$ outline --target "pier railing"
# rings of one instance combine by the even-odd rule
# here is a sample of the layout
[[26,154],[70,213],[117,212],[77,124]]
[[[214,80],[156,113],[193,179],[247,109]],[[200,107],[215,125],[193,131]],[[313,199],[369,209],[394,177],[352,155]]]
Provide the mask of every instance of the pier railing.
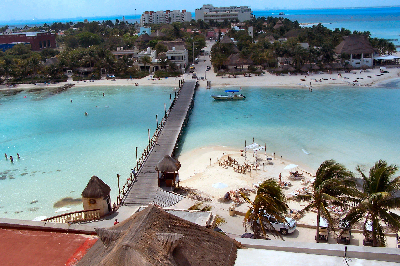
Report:
[[174,94],[174,98],[171,102],[170,107],[166,110],[164,115],[157,127],[153,135],[149,140],[149,142],[142,154],[137,160],[136,165],[132,170],[132,172],[130,176],[120,190],[117,199],[117,205],[121,204],[122,200],[128,193],[133,184],[137,181],[136,177],[141,171],[144,164],[148,158],[155,145],[160,134],[174,105],[179,96],[183,82],[179,81],[179,90]]
[[71,223],[89,221],[99,220],[100,218],[100,209],[95,209],[91,210],[85,210],[67,213],[52,217],[44,219],[43,221],[57,223]]

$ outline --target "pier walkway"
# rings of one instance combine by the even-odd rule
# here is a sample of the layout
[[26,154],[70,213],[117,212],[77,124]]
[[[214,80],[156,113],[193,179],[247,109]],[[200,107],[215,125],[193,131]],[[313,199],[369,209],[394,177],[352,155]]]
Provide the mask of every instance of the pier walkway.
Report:
[[163,206],[163,198],[172,204],[165,203],[165,205],[172,205],[180,200],[179,195],[173,194],[166,196],[166,192],[161,190],[158,186],[158,174],[155,169],[158,162],[162,160],[165,155],[173,156],[174,151],[179,140],[181,134],[189,115],[190,110],[193,104],[195,89],[197,85],[196,80],[191,80],[183,83],[183,84],[164,123],[156,137],[154,143],[149,150],[146,158],[138,169],[136,175],[136,181],[131,183],[124,194],[121,198],[121,205],[130,206],[143,206],[154,202]]

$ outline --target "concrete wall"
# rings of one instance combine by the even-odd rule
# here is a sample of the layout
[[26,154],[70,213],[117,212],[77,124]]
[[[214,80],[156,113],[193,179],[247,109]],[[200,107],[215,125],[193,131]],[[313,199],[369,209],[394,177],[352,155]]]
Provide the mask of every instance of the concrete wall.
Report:
[[[237,241],[241,242],[243,246],[248,248],[272,250],[299,253],[333,256],[340,257],[344,257],[345,245],[333,245],[321,243],[304,243],[285,241],[256,239],[236,238]],[[375,260],[391,262],[400,262],[400,250],[391,248],[369,247],[364,247],[349,245],[347,245],[347,258],[356,258],[370,260]]]
[[[107,200],[102,198],[86,198],[82,197],[83,205],[84,210],[87,210],[100,209],[100,215],[101,217],[104,216],[109,213]],[[91,201],[89,200],[94,200],[95,202],[94,204],[89,202]]]

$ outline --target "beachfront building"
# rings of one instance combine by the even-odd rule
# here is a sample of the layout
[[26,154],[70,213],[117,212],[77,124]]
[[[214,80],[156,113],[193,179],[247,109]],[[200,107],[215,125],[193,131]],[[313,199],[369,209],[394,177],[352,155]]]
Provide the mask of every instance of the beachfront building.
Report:
[[106,184],[99,178],[96,176],[92,176],[83,192],[82,191],[82,196],[83,206],[84,210],[92,210],[99,209],[99,213],[101,217],[107,214],[112,211],[111,205],[110,192],[111,191],[110,187]]
[[56,48],[56,35],[52,33],[46,32],[23,32],[25,33],[7,34],[0,34],[0,43],[5,47],[12,48],[15,44],[22,43],[31,45],[31,51],[40,51],[44,49],[51,48]]
[[117,47],[117,49],[116,51],[112,51],[112,53],[115,57],[117,60],[122,58],[125,57],[129,58],[130,59],[137,58],[138,52],[140,52],[136,49],[131,50],[131,49],[126,50],[122,47]]
[[223,22],[224,20],[233,21],[237,21],[241,22],[249,20],[252,18],[252,13],[251,9],[247,6],[243,6],[237,7],[239,6],[221,7],[215,7],[211,4],[207,4],[200,8],[195,10],[195,21],[202,20],[209,24],[210,21]]
[[176,22],[182,22],[191,21],[192,17],[191,13],[184,10],[180,11],[180,10],[168,10],[164,11],[145,11],[142,15],[140,21],[140,25],[143,26],[147,24],[170,24]]
[[373,63],[375,51],[366,36],[360,35],[349,35],[351,36],[344,37],[344,39],[334,50],[336,54],[341,55],[346,55],[350,58],[344,61],[354,68],[373,67]]
[[164,41],[160,43],[164,45],[167,47],[166,58],[167,58],[169,62],[174,63],[177,67],[179,69],[184,70],[188,64],[189,63],[188,58],[188,51],[185,46],[185,43],[181,40],[178,40],[174,41]]

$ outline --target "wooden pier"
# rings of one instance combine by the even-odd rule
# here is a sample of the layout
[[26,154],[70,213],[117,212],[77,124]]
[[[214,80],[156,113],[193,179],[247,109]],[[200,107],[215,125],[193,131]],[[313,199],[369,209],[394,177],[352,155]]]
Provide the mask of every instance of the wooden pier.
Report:
[[136,177],[134,181],[128,183],[120,196],[121,200],[121,205],[136,206],[143,206],[153,202],[160,193],[160,189],[158,186],[158,174],[155,169],[158,162],[166,155],[172,156],[179,140],[179,138],[186,123],[194,101],[195,90],[197,86],[196,80],[185,81],[179,91],[173,105],[170,109],[167,116],[161,123],[148,147],[144,157],[136,169]]

